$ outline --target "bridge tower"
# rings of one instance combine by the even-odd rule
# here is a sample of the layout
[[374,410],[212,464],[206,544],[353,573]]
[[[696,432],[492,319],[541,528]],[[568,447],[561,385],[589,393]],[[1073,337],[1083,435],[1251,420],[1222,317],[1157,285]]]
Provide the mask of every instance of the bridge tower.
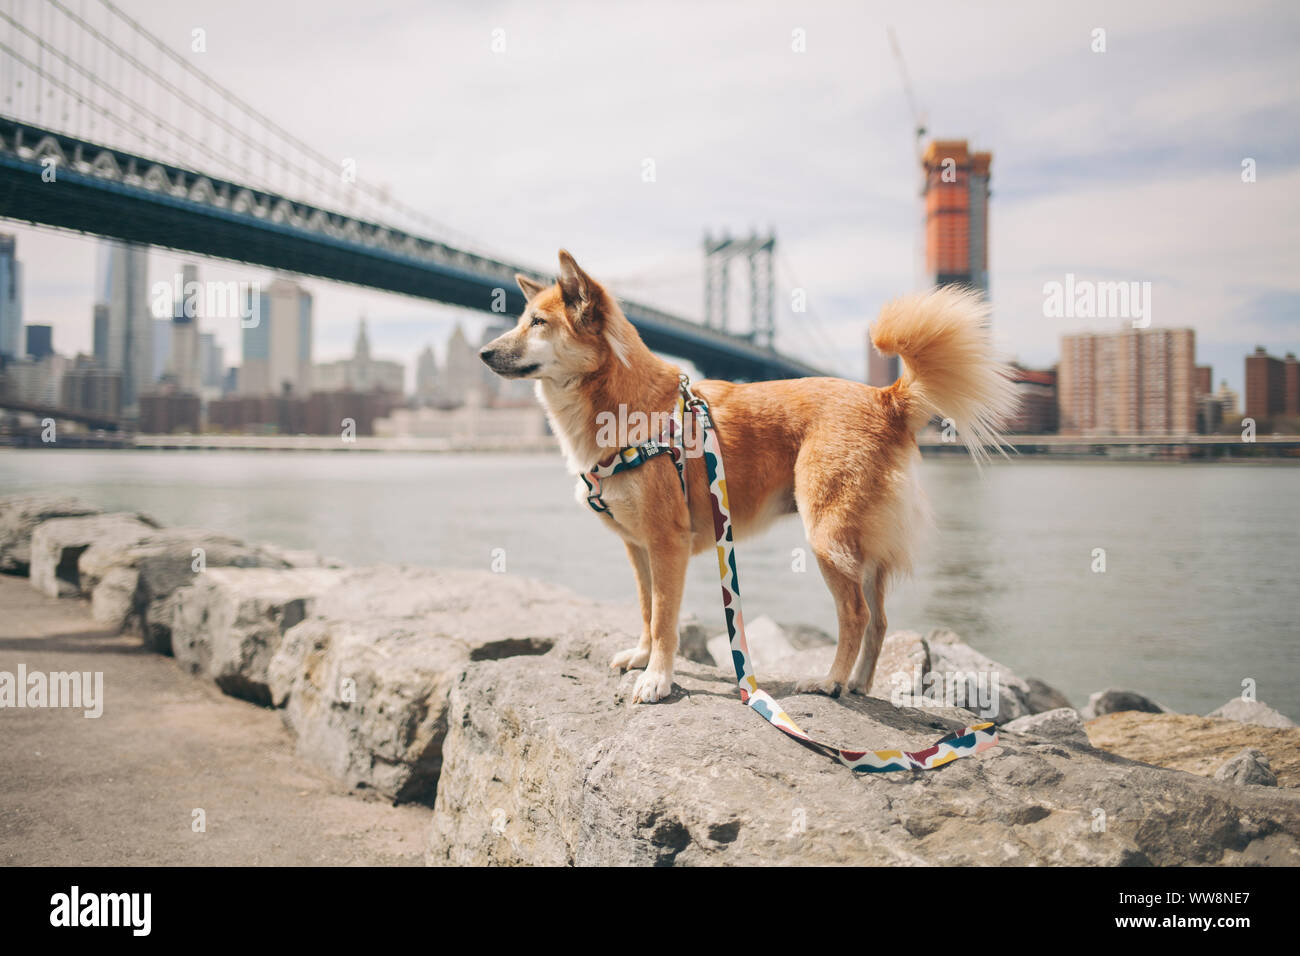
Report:
[[733,238],[727,234],[717,239],[706,233],[703,242],[705,261],[705,326],[729,333],[730,264],[732,259],[743,255],[748,261],[751,324],[749,333],[732,333],[746,336],[756,344],[769,349],[773,347],[775,329],[774,310],[774,261],[775,238],[771,232],[764,237],[752,232],[749,237]]

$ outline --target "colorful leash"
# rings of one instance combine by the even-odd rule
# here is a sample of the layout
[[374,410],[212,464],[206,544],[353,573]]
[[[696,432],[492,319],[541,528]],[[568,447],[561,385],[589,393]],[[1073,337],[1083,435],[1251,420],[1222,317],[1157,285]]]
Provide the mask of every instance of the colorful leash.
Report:
[[977,724],[947,735],[923,750],[912,752],[898,750],[862,751],[840,748],[811,738],[799,727],[770,695],[759,688],[752,666],[745,634],[724,467],[707,402],[693,393],[686,377],[681,378],[681,393],[701,428],[717,548],[723,604],[733,661],[742,701],[783,732],[814,750],[842,763],[856,773],[879,773],[903,770],[929,770],[942,766],[958,758],[981,752],[997,744],[998,738],[992,722]]

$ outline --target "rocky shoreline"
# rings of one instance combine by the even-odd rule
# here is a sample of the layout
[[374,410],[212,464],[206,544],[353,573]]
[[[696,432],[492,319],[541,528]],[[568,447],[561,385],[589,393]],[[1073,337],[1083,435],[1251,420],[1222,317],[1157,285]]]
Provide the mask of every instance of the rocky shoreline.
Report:
[[432,808],[426,859],[430,864],[1098,864],[1300,864],[1300,727],[1259,702],[1234,700],[1208,716],[1181,715],[1131,690],[1101,690],[1080,710],[1041,680],[1022,678],[945,631],[889,635],[871,697],[831,699],[793,692],[793,677],[823,667],[832,647],[820,632],[757,619],[749,625],[751,645],[764,685],[801,724],[845,745],[916,748],[973,721],[969,710],[932,700],[896,707],[897,673],[925,679],[956,673],[994,675],[1000,746],[934,772],[857,777],[774,731],[740,704],[710,628],[686,620],[674,694],[659,706],[630,706],[631,678],[606,667],[612,652],[635,642],[641,624],[635,607],[597,603],[551,585],[501,574],[396,566],[350,567],[322,556],[240,541],[205,529],[165,528],[145,514],[101,514],[94,506],[58,495],[0,497],[0,572],[23,575],[48,596],[88,600],[96,621],[139,635],[147,647],[251,706],[276,707],[302,755],[348,787]]

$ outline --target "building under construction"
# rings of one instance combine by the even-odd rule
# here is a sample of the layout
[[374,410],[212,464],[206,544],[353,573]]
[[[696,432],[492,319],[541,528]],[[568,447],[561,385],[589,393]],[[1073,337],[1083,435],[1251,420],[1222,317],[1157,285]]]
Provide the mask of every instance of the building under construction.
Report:
[[[971,152],[966,140],[933,140],[921,154],[925,260],[925,282],[927,286],[962,285],[988,293],[988,213],[991,152]],[[892,383],[899,375],[898,356],[880,354],[867,342],[867,383],[882,387]]]

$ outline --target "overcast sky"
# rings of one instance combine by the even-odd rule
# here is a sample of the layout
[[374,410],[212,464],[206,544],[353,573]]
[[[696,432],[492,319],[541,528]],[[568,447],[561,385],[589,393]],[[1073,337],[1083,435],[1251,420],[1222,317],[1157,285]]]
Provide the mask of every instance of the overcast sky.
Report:
[[[1044,283],[1065,278],[1152,282],[1152,324],[1196,328],[1199,360],[1240,389],[1244,354],[1261,343],[1276,354],[1300,348],[1300,12],[1295,3],[998,3],[852,4],[818,3],[474,3],[224,0],[117,0],[120,6],[245,99],[330,156],[356,158],[358,174],[491,251],[547,269],[562,245],[617,294],[700,315],[702,233],[775,229],[779,251],[777,313],[780,347],[843,373],[863,376],[865,329],[885,299],[916,288],[920,214],[910,117],[885,28],[894,24],[930,131],[993,151],[989,270],[996,329],[1007,352],[1033,365],[1056,361],[1061,333],[1121,323],[1044,317]],[[374,354],[410,361],[426,342],[440,348],[458,319],[475,335],[486,316],[306,278],[316,302],[317,360],[349,354],[359,314],[369,317]],[[58,351],[90,350],[94,240],[6,223],[19,237],[27,322],[52,322]],[[270,279],[258,269],[203,262],[203,277]],[[183,257],[155,251],[150,280],[170,277]],[[238,323],[229,320],[212,328],[238,359]],[[812,314],[791,313],[790,289],[805,288]],[[206,52],[189,53],[194,28],[206,31]],[[1257,182],[1242,183],[1245,158],[1255,160]],[[1092,52],[1096,28],[1105,29],[1105,53]],[[791,49],[795,30],[805,31],[806,51]],[[643,181],[644,160],[654,161],[655,182]]]

